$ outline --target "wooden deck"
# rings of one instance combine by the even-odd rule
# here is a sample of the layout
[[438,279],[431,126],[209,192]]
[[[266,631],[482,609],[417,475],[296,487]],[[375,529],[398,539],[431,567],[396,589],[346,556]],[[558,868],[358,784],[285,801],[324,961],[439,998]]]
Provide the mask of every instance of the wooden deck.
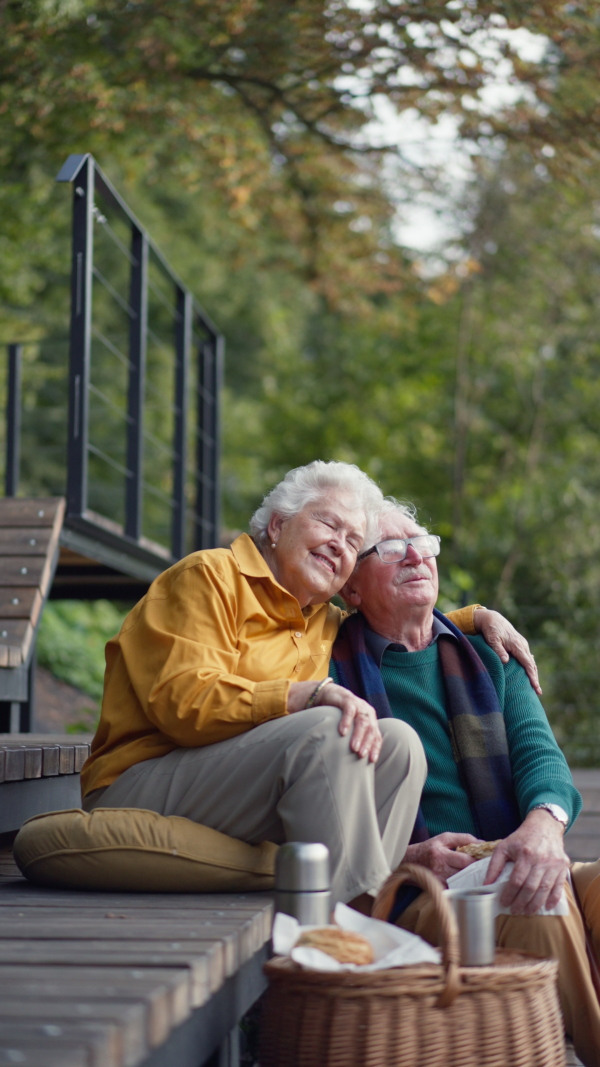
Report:
[[[30,1067],[234,1067],[239,1063],[237,1021],[265,988],[261,965],[267,957],[273,906],[269,895],[113,894],[40,889],[22,879],[11,858],[9,834],[0,835],[0,1067],[17,1063]],[[574,772],[575,782],[584,795],[584,813],[567,838],[567,850],[573,859],[596,859],[600,851],[600,770]],[[22,738],[3,739],[4,775],[23,775],[21,785],[43,780],[45,738]],[[62,766],[76,780],[76,763],[83,753],[63,754]],[[61,760],[49,751],[46,760],[56,783]],[[571,1047],[567,1049],[567,1067],[580,1064]],[[26,768],[40,777],[25,779]],[[65,748],[77,740],[63,738]]]
[[20,1063],[27,1067],[201,1067],[216,1053],[220,1067],[232,1067],[238,1062],[235,1024],[265,988],[261,965],[267,959],[273,907],[269,895],[207,895],[80,893],[36,888],[20,877],[6,848],[0,860],[0,1065]]
[[237,1022],[266,987],[261,965],[268,958],[273,905],[269,895],[115,894],[40,889],[22,878],[12,859],[11,840],[24,819],[39,812],[80,806],[79,772],[89,750],[88,738],[0,734],[0,1066],[17,1063],[29,1067],[196,1067],[206,1064],[234,1067],[239,1063]]

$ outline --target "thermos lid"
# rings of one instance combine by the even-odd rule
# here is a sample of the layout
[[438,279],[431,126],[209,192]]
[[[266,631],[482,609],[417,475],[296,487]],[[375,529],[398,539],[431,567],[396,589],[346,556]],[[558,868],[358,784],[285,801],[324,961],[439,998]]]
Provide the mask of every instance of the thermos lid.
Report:
[[321,843],[289,842],[280,846],[276,857],[275,890],[298,892],[307,891],[322,891],[330,889],[329,854],[327,847]]

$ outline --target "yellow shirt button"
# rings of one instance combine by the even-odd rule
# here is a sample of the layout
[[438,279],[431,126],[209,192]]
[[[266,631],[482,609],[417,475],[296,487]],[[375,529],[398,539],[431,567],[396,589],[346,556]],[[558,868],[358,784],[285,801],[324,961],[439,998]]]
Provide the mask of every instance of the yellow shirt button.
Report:
[[295,637],[300,638],[304,635],[301,632],[297,631],[296,631],[294,635]]

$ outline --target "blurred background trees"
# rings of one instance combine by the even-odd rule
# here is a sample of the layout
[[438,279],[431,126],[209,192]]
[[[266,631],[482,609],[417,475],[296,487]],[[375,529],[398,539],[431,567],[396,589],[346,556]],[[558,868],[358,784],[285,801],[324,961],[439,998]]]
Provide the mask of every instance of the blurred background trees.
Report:
[[[24,452],[24,490],[61,492],[68,302],[69,206],[52,180],[69,151],[91,151],[227,336],[223,476],[226,531],[241,530],[264,492],[290,467],[317,457],[356,461],[389,492],[418,503],[422,519],[443,536],[442,606],[477,600],[507,612],[534,643],[552,723],[572,763],[599,765],[597,644],[600,588],[599,420],[600,122],[600,17],[595,3],[450,1],[446,2],[196,0],[5,0],[0,3],[0,255],[0,341],[25,340],[25,433],[43,405],[44,448]],[[90,656],[119,611],[50,607],[40,649],[43,660],[67,678]],[[402,242],[403,227],[423,197],[438,205],[449,237],[431,250]],[[81,676],[95,697],[99,672],[89,667]],[[64,627],[75,635],[70,653]]]

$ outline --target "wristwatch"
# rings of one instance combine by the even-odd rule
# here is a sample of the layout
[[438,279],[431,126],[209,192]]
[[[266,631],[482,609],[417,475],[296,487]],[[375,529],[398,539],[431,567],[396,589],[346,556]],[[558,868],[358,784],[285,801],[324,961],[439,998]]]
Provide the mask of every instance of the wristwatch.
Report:
[[545,810],[558,822],[562,825],[564,832],[569,824],[569,816],[559,805],[552,803],[538,803],[530,810]]

